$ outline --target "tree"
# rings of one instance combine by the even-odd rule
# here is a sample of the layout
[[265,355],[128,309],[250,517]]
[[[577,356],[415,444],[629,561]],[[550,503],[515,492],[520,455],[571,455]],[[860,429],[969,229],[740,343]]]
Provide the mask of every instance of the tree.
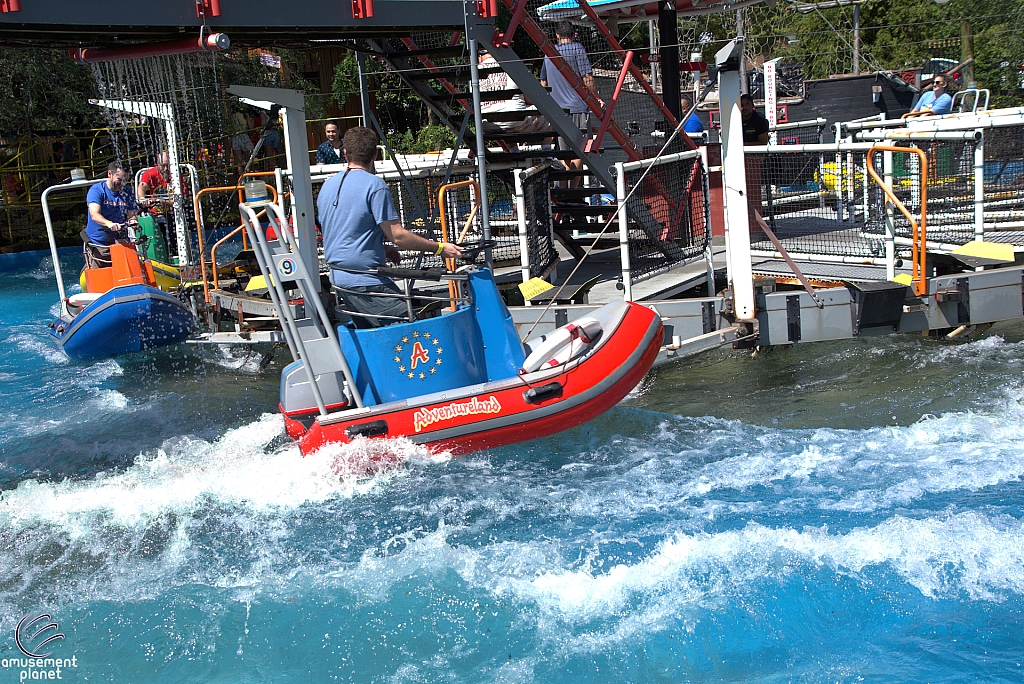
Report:
[[87,99],[98,97],[95,83],[90,68],[73,62],[65,51],[53,50],[8,50],[0,50],[0,134],[13,137],[43,130],[85,129],[101,124],[103,117],[97,108],[89,103]]

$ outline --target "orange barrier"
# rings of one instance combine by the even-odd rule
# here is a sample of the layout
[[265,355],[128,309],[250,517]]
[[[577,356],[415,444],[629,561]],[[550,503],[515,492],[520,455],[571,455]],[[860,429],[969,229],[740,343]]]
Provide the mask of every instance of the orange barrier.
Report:
[[[460,235],[454,242],[462,242],[474,219],[481,203],[481,197],[479,185],[475,180],[465,180],[444,185],[438,190],[438,200],[442,242],[453,242],[449,237],[446,211],[445,194],[449,191],[472,186],[475,196],[476,202]],[[451,298],[451,311],[456,311],[456,303],[460,297],[455,281],[449,281],[449,294]],[[450,271],[455,271],[455,259],[445,259],[445,266]]]
[[[928,293],[927,279],[925,274],[926,254],[927,178],[928,159],[926,153],[921,149],[884,145],[874,145],[869,149],[867,157],[867,169],[874,182],[882,189],[886,196],[910,222],[912,227],[912,285],[915,296],[924,296]],[[884,151],[917,155],[920,159],[920,169],[921,207],[920,222],[915,221],[914,217],[904,204],[899,200],[874,169],[872,160],[875,153]]]
[[[254,172],[243,175],[236,186],[228,186],[205,188],[196,193],[193,198],[194,213],[198,230],[198,244],[200,272],[203,282],[204,296],[205,302],[210,303],[209,288],[209,282],[206,270],[205,248],[203,235],[200,200],[203,195],[208,194],[227,192],[239,192],[239,203],[245,202],[241,182],[246,176],[257,176],[274,175],[274,172]],[[218,287],[218,281],[215,254],[216,248],[229,238],[237,234],[243,228],[240,226],[212,246],[211,253],[213,289]],[[270,191],[272,197],[272,201],[277,202],[278,198],[276,187],[265,184]],[[257,218],[266,214],[265,210],[258,213]],[[243,249],[247,248],[243,232]]]

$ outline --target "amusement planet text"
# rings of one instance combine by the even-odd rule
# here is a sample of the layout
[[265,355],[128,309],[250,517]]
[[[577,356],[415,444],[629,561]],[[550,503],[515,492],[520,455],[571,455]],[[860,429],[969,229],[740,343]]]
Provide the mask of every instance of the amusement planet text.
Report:
[[20,669],[19,682],[46,680],[63,679],[63,669],[78,668],[77,655],[70,658],[6,658],[0,659],[0,669]]

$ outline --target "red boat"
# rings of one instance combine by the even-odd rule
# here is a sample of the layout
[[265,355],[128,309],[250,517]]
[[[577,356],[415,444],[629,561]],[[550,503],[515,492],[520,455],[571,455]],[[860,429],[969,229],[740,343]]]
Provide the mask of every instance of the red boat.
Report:
[[[289,435],[298,441],[305,456],[328,444],[349,442],[356,438],[404,437],[433,450],[459,454],[535,439],[575,427],[601,414],[625,397],[651,367],[663,342],[664,330],[656,312],[631,302],[613,302],[548,334],[523,344],[489,270],[467,265],[455,273],[439,269],[376,269],[377,276],[450,281],[449,297],[416,295],[415,303],[429,311],[441,303],[451,303],[441,314],[377,328],[357,329],[352,323],[333,325],[290,231],[281,231],[279,239],[268,240],[252,209],[239,205],[257,256],[295,361],[282,371],[280,406]],[[284,285],[299,289],[304,306],[298,309]],[[284,216],[278,205],[269,204],[267,214]]]
[[[599,324],[599,334],[590,342],[577,345],[571,358],[560,359],[557,352],[574,346],[558,346],[558,340],[581,328],[574,322],[552,334],[554,344],[550,360],[532,372],[524,372],[508,378],[358,409],[338,410],[314,419],[308,429],[294,414],[290,416],[282,404],[290,436],[299,440],[301,452],[308,455],[326,444],[347,442],[359,435],[375,437],[402,436],[438,451],[446,451],[457,455],[543,437],[581,425],[617,404],[638,384],[653,363],[664,340],[661,320],[651,309],[629,302],[619,302],[603,307],[587,318]],[[379,331],[393,334],[387,327]],[[405,328],[415,323],[390,328]]]

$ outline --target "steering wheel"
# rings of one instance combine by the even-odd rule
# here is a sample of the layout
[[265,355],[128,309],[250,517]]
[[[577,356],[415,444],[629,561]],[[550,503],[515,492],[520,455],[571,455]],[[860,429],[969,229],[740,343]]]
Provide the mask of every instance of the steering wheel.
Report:
[[481,252],[488,249],[494,249],[497,245],[497,241],[493,240],[478,240],[476,241],[466,242],[456,245],[464,251],[460,260],[468,264],[474,262]]

